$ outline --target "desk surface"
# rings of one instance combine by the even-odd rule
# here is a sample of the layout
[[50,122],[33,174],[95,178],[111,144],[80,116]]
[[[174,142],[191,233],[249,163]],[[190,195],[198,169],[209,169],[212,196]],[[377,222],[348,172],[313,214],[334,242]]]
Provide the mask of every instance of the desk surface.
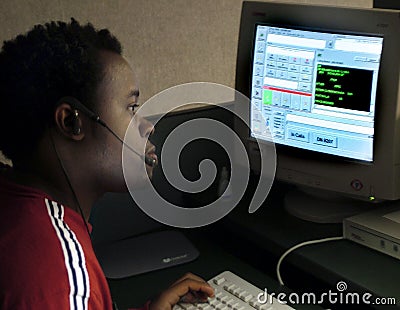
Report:
[[[279,293],[280,292],[291,293],[286,287],[281,287],[277,281],[234,256],[223,250],[221,247],[209,242],[208,238],[204,238],[203,234],[208,235],[209,231],[198,230],[185,232],[185,235],[193,242],[200,252],[200,256],[194,261],[189,263],[140,275],[118,280],[108,280],[113,298],[120,309],[142,305],[150,298],[157,295],[163,289],[167,287],[178,278],[187,272],[191,272],[201,276],[205,279],[209,279],[226,270],[229,270],[244,278],[255,285],[261,288],[267,288],[269,292]],[[311,307],[300,307],[297,309],[309,309]],[[322,309],[319,307],[313,307],[311,309]]]
[[[391,257],[347,240],[339,240],[303,247],[290,254],[285,260],[282,266],[283,280],[291,289],[302,289],[307,290],[308,285],[312,289],[318,287],[335,288],[338,281],[345,281],[348,285],[347,292],[370,293],[377,297],[394,297],[400,304],[400,286],[397,281],[400,277],[400,261]],[[342,236],[342,224],[323,224],[311,223],[294,217],[286,212],[282,206],[282,197],[268,197],[264,206],[254,214],[247,213],[246,206],[238,206],[224,221],[226,231],[240,231],[240,237],[244,240],[253,240],[252,247],[257,248],[259,252],[270,258],[272,266],[284,251],[293,246],[305,241],[331,237]],[[294,270],[299,271],[301,275],[309,276],[313,284],[298,278],[294,279],[291,274]],[[251,263],[262,269],[261,265],[250,258]]]
[[[185,234],[189,237],[200,252],[199,258],[191,263],[120,280],[108,280],[113,297],[121,309],[144,304],[146,300],[157,294],[175,280],[188,271],[208,279],[225,270],[230,270],[261,288],[268,288],[268,292],[288,291],[277,284],[275,269],[277,260],[284,251],[297,244],[304,241],[342,235],[342,226],[338,224],[315,224],[298,219],[286,213],[281,204],[281,194],[278,190],[278,194],[270,194],[264,206],[253,214],[249,214],[245,203],[241,204],[223,220],[206,228],[185,231]],[[398,303],[400,302],[400,286],[397,281],[400,277],[400,261],[391,257],[346,240],[341,240],[300,248],[288,256],[282,265],[282,275],[286,285],[291,289],[298,292],[326,292],[329,288],[336,292],[336,284],[340,281],[345,281],[348,287],[346,292],[371,293],[376,297],[395,297]],[[388,307],[372,306],[377,309],[391,309]],[[297,309],[311,309],[308,305]],[[368,309],[363,306],[358,309]]]

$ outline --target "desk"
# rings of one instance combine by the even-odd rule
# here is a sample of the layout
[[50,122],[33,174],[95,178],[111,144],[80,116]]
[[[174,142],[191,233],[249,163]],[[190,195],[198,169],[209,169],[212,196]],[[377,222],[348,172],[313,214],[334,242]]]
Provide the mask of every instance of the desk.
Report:
[[[284,261],[282,268],[283,280],[287,286],[294,290],[313,291],[325,291],[329,289],[336,291],[336,284],[340,281],[345,281],[348,286],[347,292],[370,293],[377,297],[395,297],[399,306],[400,300],[400,261],[396,259],[347,240],[340,240],[301,248],[290,254]],[[286,190],[274,189],[262,207],[254,214],[248,214],[246,204],[239,205],[223,222],[224,230],[232,234],[237,244],[246,244],[247,248],[256,252],[257,256],[241,257],[251,264],[274,277],[276,263],[282,253],[289,248],[304,241],[342,235],[342,224],[320,224],[307,222],[289,215],[282,206],[283,196]],[[246,251],[231,244],[229,246],[234,254],[238,255]],[[383,307],[373,306],[377,309],[389,309],[389,307]]]
[[[142,305],[148,298],[155,295],[183,274],[189,271],[208,279],[225,270],[230,270],[261,288],[268,288],[268,291],[279,292],[280,288],[276,281],[276,263],[283,252],[294,245],[304,241],[342,235],[342,226],[338,224],[317,224],[304,221],[287,214],[282,206],[282,199],[286,189],[283,185],[277,189],[275,184],[264,205],[254,214],[248,214],[246,199],[221,221],[201,229],[185,230],[184,232],[200,251],[200,256],[197,260],[187,264],[120,280],[109,280],[111,291],[120,308]],[[340,281],[345,281],[348,286],[347,292],[370,293],[377,297],[394,297],[400,303],[400,285],[396,279],[400,279],[400,261],[347,240],[342,240],[304,247],[297,250],[288,256],[282,265],[282,275],[286,285],[295,292],[323,293],[330,289],[336,293],[336,284]],[[366,306],[362,305],[358,309],[390,309],[395,307]],[[336,305],[335,309],[350,308]],[[309,309],[312,307],[306,306],[297,309]],[[350,309],[357,309],[354,305]]]
[[[279,285],[277,281],[222,249],[223,248],[209,241],[210,229],[197,229],[190,231],[186,231],[185,235],[193,242],[200,252],[200,256],[194,261],[186,264],[148,273],[119,280],[108,280],[113,298],[117,302],[119,309],[123,309],[144,304],[151,296],[155,296],[163,289],[167,287],[178,278],[187,272],[191,272],[201,276],[206,279],[211,278],[225,270],[230,270],[261,288],[267,288],[269,292],[280,292],[291,293],[288,289]],[[298,307],[298,309],[322,309],[315,306],[313,307]],[[229,238],[228,234],[224,237]]]

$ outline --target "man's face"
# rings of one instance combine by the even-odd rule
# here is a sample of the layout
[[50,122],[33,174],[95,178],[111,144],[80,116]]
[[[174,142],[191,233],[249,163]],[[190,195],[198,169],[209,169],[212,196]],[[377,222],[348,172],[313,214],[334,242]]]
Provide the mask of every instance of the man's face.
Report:
[[[139,93],[138,85],[132,69],[126,60],[121,56],[113,52],[102,51],[100,55],[101,62],[103,65],[103,78],[97,89],[95,108],[103,121],[123,140],[129,124],[132,120],[131,128],[129,131],[129,136],[126,140],[132,148],[144,156],[144,147],[148,156],[154,156],[155,147],[148,140],[148,136],[153,132],[153,125],[146,120],[140,117],[134,117],[139,105],[138,99]],[[98,178],[102,178],[103,185],[110,191],[117,191],[126,190],[125,182],[123,177],[122,168],[122,143],[103,127],[97,125],[97,127],[93,127],[93,135],[95,152],[91,152],[98,160],[98,168],[96,172]],[[146,165],[146,169],[144,169],[143,159],[139,156],[131,152],[128,153],[133,157],[128,161],[132,166],[128,168],[135,170],[135,180],[128,180],[134,184],[138,184],[143,183],[144,178],[151,177],[153,168]]]

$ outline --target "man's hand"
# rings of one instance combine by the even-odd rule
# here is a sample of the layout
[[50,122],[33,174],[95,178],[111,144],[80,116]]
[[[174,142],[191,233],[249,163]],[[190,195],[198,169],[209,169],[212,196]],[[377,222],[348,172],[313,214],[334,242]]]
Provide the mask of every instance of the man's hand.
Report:
[[166,290],[159,295],[158,298],[151,302],[149,306],[149,310],[171,310],[174,305],[181,301],[189,303],[200,302],[206,302],[208,297],[214,297],[214,289],[205,281],[201,278],[191,273],[186,273],[183,277],[179,279],[174,283]]

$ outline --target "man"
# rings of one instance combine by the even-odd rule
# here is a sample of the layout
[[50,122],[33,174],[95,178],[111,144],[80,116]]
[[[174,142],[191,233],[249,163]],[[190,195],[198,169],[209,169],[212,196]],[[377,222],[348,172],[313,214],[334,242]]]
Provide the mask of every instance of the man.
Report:
[[[87,222],[93,203],[107,191],[126,191],[121,162],[122,144],[111,132],[96,122],[75,102],[78,101],[101,118],[117,136],[122,137],[138,107],[139,90],[131,67],[121,55],[121,44],[106,30],[95,30],[91,24],[82,26],[72,18],[71,23],[55,22],[36,26],[26,34],[4,43],[0,56],[0,149],[13,163],[13,168],[2,168],[0,174],[0,309],[112,309],[112,302],[106,280],[94,254],[89,234],[90,226]],[[146,304],[145,309],[169,309],[181,299],[189,300],[194,296],[204,298],[214,295],[212,288],[200,278],[188,273],[176,282],[156,299]],[[134,146],[146,145],[146,156],[156,159],[153,145],[147,140],[154,130],[151,123],[139,117],[134,120],[136,135],[129,140],[135,142]],[[139,187],[142,179],[152,174],[153,168],[147,164],[145,172],[142,156],[131,155],[137,157],[133,164],[138,173],[135,181]]]

